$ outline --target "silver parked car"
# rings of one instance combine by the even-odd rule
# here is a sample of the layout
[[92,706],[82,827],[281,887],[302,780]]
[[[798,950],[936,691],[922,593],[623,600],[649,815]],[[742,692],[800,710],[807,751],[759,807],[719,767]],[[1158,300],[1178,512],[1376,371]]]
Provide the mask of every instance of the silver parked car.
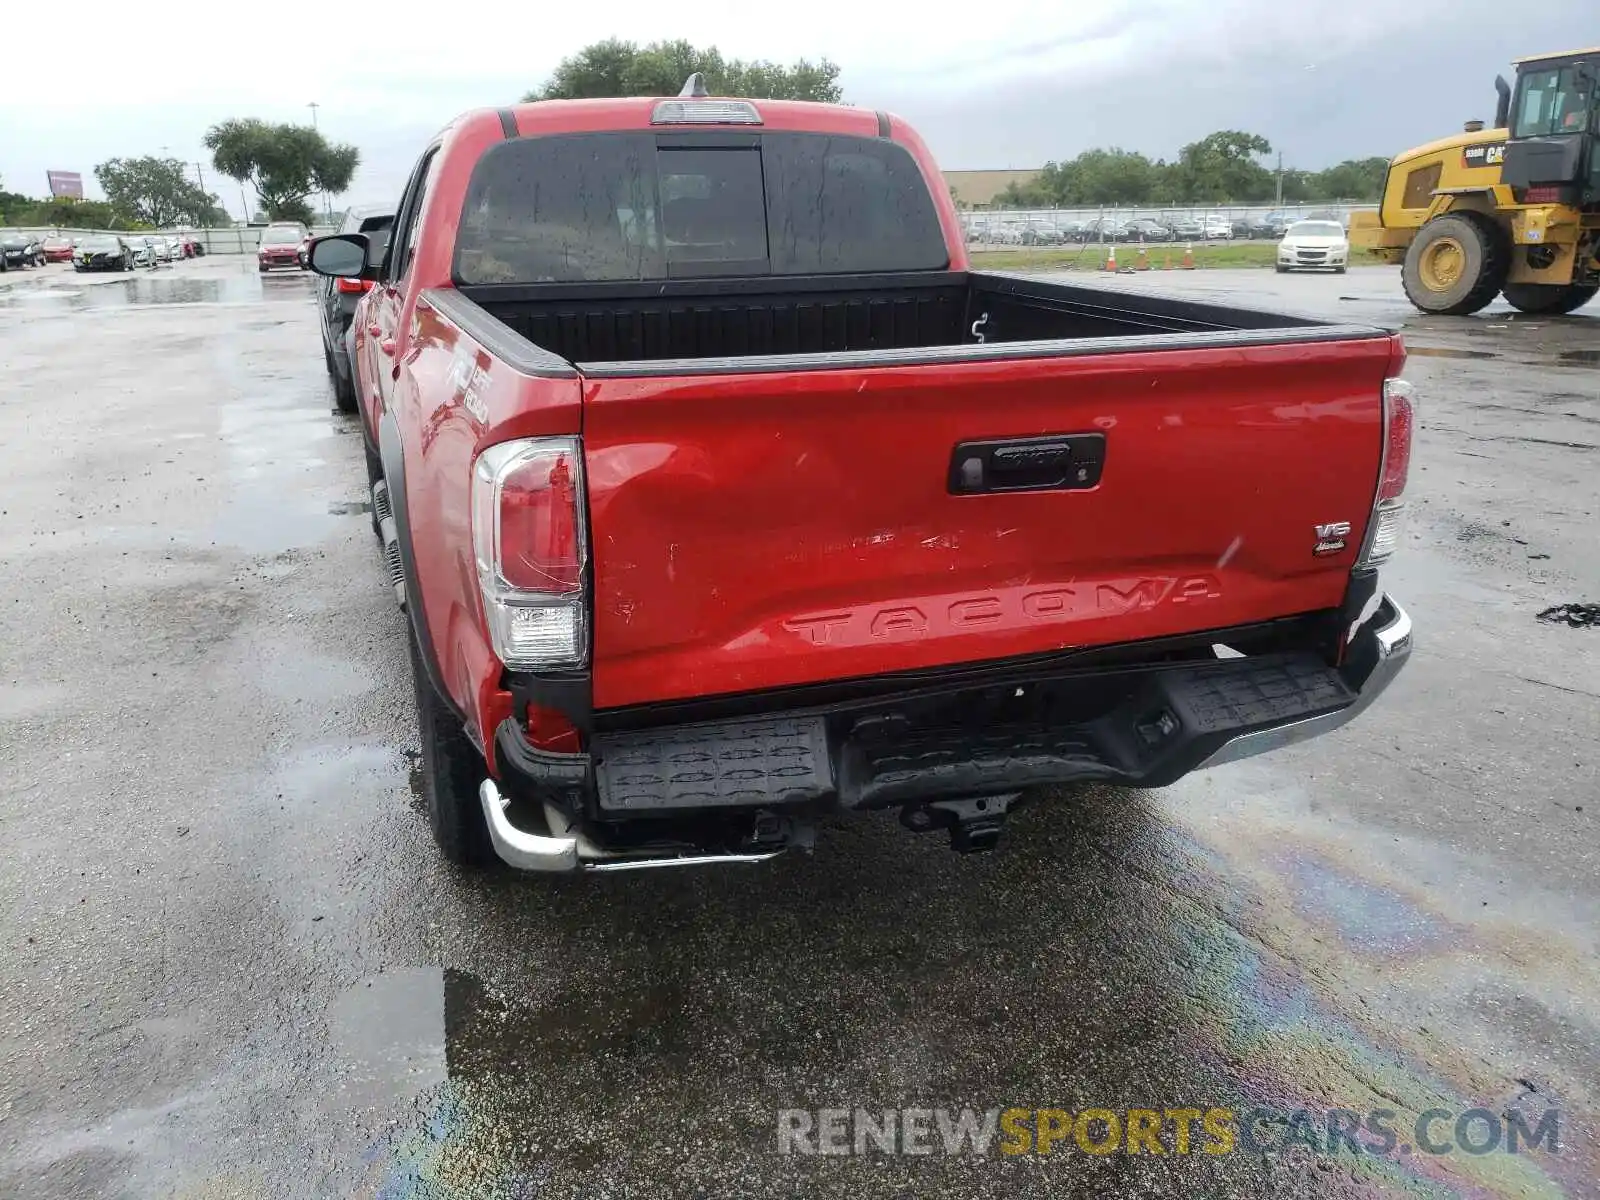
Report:
[[133,265],[137,267],[152,267],[158,259],[153,246],[153,239],[145,235],[133,234],[123,235],[123,239],[133,254]]

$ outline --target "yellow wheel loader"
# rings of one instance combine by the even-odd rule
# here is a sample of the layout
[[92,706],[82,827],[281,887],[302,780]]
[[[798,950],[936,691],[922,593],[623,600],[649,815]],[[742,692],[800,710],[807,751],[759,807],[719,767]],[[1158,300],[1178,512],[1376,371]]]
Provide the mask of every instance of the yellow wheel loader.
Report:
[[1555,315],[1570,313],[1600,293],[1600,48],[1517,59],[1514,86],[1497,76],[1498,103],[1494,129],[1470,120],[1462,133],[1406,151],[1390,163],[1378,211],[1353,213],[1349,234],[1352,247],[1365,247],[1387,261],[1401,263],[1406,296],[1423,312],[1456,315],[1474,313],[1500,295],[1522,312]]

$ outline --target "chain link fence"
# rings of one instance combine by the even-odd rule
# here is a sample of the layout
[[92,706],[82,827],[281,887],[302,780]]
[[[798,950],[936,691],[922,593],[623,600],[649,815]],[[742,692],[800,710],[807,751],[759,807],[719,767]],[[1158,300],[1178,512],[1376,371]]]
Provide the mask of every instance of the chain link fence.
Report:
[[[183,231],[169,230],[114,231],[68,227],[20,227],[17,232],[43,240],[47,237],[77,238],[108,233],[123,236],[178,236],[180,232],[200,242],[207,255],[253,255],[257,250],[264,227],[243,227],[200,229]],[[336,232],[335,227],[315,225],[310,228],[314,237]]]
[[1362,202],[1340,201],[1297,205],[1215,205],[1200,207],[1164,206],[963,210],[960,214],[968,243],[979,248],[1124,243],[1201,243],[1211,241],[1277,241],[1289,224],[1306,219],[1335,220],[1347,228],[1352,213],[1376,207]]

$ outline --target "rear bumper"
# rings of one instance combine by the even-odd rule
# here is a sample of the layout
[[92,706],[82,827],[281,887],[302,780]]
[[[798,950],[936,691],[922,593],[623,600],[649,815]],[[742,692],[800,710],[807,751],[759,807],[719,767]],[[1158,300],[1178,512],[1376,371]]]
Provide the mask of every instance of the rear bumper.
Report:
[[1404,609],[1386,594],[1363,637],[1353,649],[1353,661],[1340,671],[1360,677],[1353,702],[1335,711],[1235,735],[1200,764],[1203,769],[1263,754],[1329,733],[1348,723],[1372,704],[1393,681],[1409,659],[1413,642],[1412,621]]
[[1330,668],[1311,652],[1193,661],[1150,669],[973,689],[967,694],[850,712],[807,711],[595,737],[589,753],[555,754],[530,746],[514,719],[501,724],[496,739],[498,779],[484,781],[479,796],[493,844],[501,859],[518,869],[555,872],[761,861],[785,848],[790,816],[819,810],[900,808],[909,828],[926,829],[960,805],[996,796],[1007,806],[1028,789],[1081,781],[1166,786],[1194,770],[1245,759],[1330,732],[1358,716],[1388,687],[1410,656],[1411,618],[1386,595],[1352,636],[1344,665]]

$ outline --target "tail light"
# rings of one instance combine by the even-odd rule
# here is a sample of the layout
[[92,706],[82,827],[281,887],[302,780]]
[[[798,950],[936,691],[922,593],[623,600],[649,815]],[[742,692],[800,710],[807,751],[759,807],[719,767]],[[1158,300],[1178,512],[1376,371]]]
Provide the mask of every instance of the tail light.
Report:
[[482,452],[475,463],[473,486],[473,537],[477,570],[492,648],[509,669],[583,667],[588,657],[586,582],[587,543],[581,444],[577,438],[533,438],[500,443]]
[[340,277],[336,281],[336,290],[342,293],[363,293],[371,289],[374,281],[355,278]]
[[1398,547],[1403,527],[1405,489],[1407,485],[1416,421],[1416,393],[1411,384],[1401,378],[1388,378],[1383,384],[1383,445],[1377,490],[1365,548],[1359,566],[1376,566],[1388,559]]

